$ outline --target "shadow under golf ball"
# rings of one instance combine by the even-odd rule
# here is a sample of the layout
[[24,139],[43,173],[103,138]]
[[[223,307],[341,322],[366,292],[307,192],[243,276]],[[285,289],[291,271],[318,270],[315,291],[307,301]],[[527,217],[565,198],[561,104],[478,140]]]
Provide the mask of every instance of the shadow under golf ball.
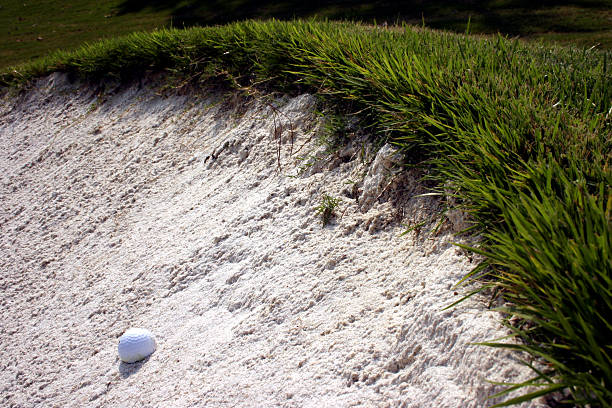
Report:
[[150,359],[150,355],[144,359],[133,363],[128,363],[120,361],[119,367],[119,371],[122,379],[126,379],[140,370],[145,363]]

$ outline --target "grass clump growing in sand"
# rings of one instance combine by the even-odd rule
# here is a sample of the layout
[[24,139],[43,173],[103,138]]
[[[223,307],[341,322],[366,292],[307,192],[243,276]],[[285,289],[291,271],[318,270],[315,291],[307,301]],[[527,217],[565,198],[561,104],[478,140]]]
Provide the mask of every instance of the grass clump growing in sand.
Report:
[[537,391],[505,402],[511,404],[563,389],[570,405],[610,406],[612,399],[612,326],[607,318],[612,314],[612,206],[610,161],[612,146],[612,52],[552,47],[496,37],[479,38],[407,27],[383,28],[346,23],[269,21],[236,23],[232,25],[135,34],[84,46],[73,52],[60,52],[31,64],[10,69],[0,76],[1,84],[26,84],[33,78],[59,70],[90,80],[111,77],[127,80],[151,71],[166,71],[182,81],[196,82],[222,78],[242,87],[260,83],[277,90],[318,92],[333,102],[349,102],[364,123],[382,138],[400,145],[412,161],[430,166],[437,181],[452,183],[464,209],[472,215],[471,232],[482,237],[478,247],[470,249],[485,256],[483,261],[465,280],[477,280],[483,287],[496,286],[505,299],[508,326],[519,342],[496,341],[487,345],[527,351],[535,361],[533,380],[510,386],[508,390],[535,385]]
[[317,214],[320,214],[323,227],[327,226],[335,215],[335,210],[339,205],[341,201],[340,199],[332,197],[326,194],[322,198],[321,204],[315,208]]

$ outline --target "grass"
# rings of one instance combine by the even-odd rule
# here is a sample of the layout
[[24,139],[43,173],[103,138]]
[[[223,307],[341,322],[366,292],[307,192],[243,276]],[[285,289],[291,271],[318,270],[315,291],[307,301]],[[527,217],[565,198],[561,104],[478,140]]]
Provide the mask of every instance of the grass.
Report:
[[340,205],[341,200],[330,196],[324,193],[320,205],[316,207],[316,213],[321,215],[321,218],[323,227],[327,226],[335,215],[335,209]]
[[29,61],[46,55],[58,49],[72,49],[84,43],[127,34],[135,31],[150,30],[167,26],[169,22],[167,12],[150,10],[135,14],[117,15],[121,0],[113,0],[101,2],[89,0],[75,0],[67,1],[47,0],[28,1],[6,0],[0,6],[0,68]]
[[444,183],[451,183],[462,208],[472,214],[473,224],[468,232],[480,236],[480,245],[469,249],[483,255],[483,261],[464,279],[478,282],[483,287],[495,287],[506,301],[503,311],[513,336],[521,341],[484,342],[490,346],[522,350],[532,356],[533,380],[517,385],[508,385],[508,390],[536,386],[536,392],[507,401],[507,405],[564,388],[568,394],[567,405],[610,407],[612,399],[612,326],[607,318],[612,315],[612,207],[610,158],[612,154],[612,52],[520,42],[500,37],[473,37],[404,26],[391,28],[344,23],[268,21],[240,23],[224,26],[140,33],[87,45],[73,52],[61,52],[0,74],[0,84],[25,86],[34,78],[58,70],[93,81],[110,77],[128,80],[151,71],[165,71],[174,78],[199,83],[223,80],[240,87],[259,85],[288,92],[315,91],[332,102],[351,107],[379,138],[399,145],[412,162],[428,166],[442,193]]
[[464,32],[469,19],[472,34],[499,33],[530,39],[537,39],[566,44],[576,44],[587,48],[595,46],[612,49],[612,0],[580,0],[566,1],[544,0],[489,0],[481,1],[459,0],[393,0],[364,1],[360,0],[325,0],[316,2],[290,1],[267,2],[262,0],[184,0],[180,1],[158,0],[111,0],[102,2],[91,0],[73,0],[69,2],[56,0],[4,0],[0,6],[0,68],[27,62],[58,49],[72,49],[84,43],[118,36],[137,31],[149,31],[161,28],[223,24],[245,19],[264,19],[275,18],[290,19],[295,17],[350,20],[363,22],[425,24],[429,27]]
[[350,118],[341,112],[337,112],[333,109],[325,109],[321,111],[317,111],[316,114],[322,118],[322,125],[320,131],[318,132],[317,145],[324,147],[324,154],[331,155],[336,153],[341,149],[345,147],[353,134],[352,128],[357,128],[356,124],[349,123]]

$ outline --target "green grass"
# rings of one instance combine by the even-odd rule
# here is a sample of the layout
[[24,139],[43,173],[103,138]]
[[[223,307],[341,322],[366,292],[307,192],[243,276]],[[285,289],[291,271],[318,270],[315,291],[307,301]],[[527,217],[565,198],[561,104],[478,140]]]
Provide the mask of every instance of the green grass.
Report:
[[167,12],[149,10],[137,14],[117,15],[121,0],[114,0],[102,2],[89,0],[60,1],[54,0],[39,0],[35,2],[10,0],[0,3],[0,68],[28,61],[48,54],[58,49],[73,49],[84,43],[126,34],[136,31],[151,30],[169,25]]
[[224,80],[242,88],[263,82],[268,89],[318,92],[332,102],[351,107],[380,138],[398,144],[413,162],[430,167],[433,180],[452,184],[462,207],[474,217],[469,233],[480,235],[480,245],[470,249],[485,256],[483,261],[466,279],[496,289],[506,300],[506,323],[519,342],[487,342],[491,346],[523,350],[536,360],[533,380],[509,388],[537,385],[538,391],[524,399],[566,388],[570,394],[569,405],[610,407],[612,399],[612,325],[608,319],[612,314],[612,207],[610,158],[612,154],[612,52],[531,44],[503,38],[481,38],[407,27],[390,29],[346,23],[269,21],[241,23],[225,26],[135,34],[88,45],[70,53],[65,51],[0,75],[0,84],[23,86],[36,77],[58,70],[93,81],[109,77],[128,80],[149,71],[166,71],[178,83],[185,78],[194,83]]
[[541,0],[495,0],[481,1],[459,0],[394,0],[363,1],[359,0],[325,0],[316,2],[286,1],[267,2],[260,0],[185,0],[179,1],[157,0],[112,0],[108,1],[80,0],[69,1],[49,0],[26,1],[22,0],[5,0],[0,5],[0,68],[26,62],[59,49],[73,49],[84,43],[126,34],[136,31],[149,31],[160,28],[223,24],[240,20],[270,18],[290,19],[296,17],[353,20],[366,22],[424,24],[432,28],[465,32],[469,19],[471,33],[501,33],[528,39],[539,39],[566,44],[576,44],[587,48],[598,44],[602,48],[612,49],[612,0],[579,0],[569,1]]
[[339,205],[342,199],[335,198],[328,195],[324,194],[321,201],[320,205],[316,207],[316,213],[320,215],[321,217],[323,227],[327,226],[335,215],[335,210]]

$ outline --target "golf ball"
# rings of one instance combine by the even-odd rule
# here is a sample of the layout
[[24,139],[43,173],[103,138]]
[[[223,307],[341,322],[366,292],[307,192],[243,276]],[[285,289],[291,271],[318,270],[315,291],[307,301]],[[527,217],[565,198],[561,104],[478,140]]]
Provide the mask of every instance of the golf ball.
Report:
[[123,362],[130,363],[136,362],[141,360],[152,354],[156,348],[156,342],[154,336],[149,330],[141,328],[130,328],[119,338],[118,351],[120,358]]

